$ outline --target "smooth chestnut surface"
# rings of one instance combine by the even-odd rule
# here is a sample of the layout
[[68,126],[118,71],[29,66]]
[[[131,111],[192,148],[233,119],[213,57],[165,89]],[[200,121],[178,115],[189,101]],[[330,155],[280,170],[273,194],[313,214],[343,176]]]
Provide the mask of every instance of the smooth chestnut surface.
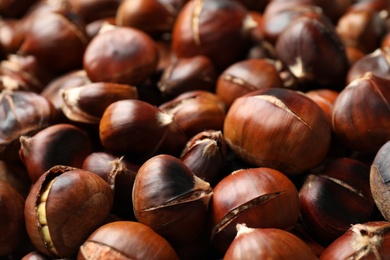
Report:
[[336,240],[324,250],[323,254],[320,256],[320,260],[341,259],[387,259],[390,254],[390,223],[385,221],[373,221],[354,225],[344,234]]
[[355,150],[376,152],[382,145],[390,139],[390,133],[389,129],[390,119],[390,112],[388,104],[390,97],[389,79],[379,77],[368,71],[365,75],[356,79],[346,86],[339,94],[333,105],[332,112],[332,128],[334,133],[342,143],[351,149]]
[[289,232],[281,229],[271,228],[249,228],[244,224],[237,224],[237,235],[228,249],[223,258],[224,260],[253,259],[302,259],[313,260],[318,259],[311,250],[301,239]]
[[254,91],[235,100],[227,113],[224,123],[224,136],[230,148],[243,160],[253,165],[273,168],[290,175],[299,174],[318,165],[324,158],[328,151],[331,139],[331,129],[325,114],[317,104],[302,93],[291,90],[278,88]]
[[308,88],[312,85],[317,86],[319,85],[327,88],[340,89],[344,86],[345,78],[349,68],[349,62],[347,58],[345,47],[337,33],[334,27],[330,22],[327,17],[319,15],[316,17],[301,17],[294,19],[291,23],[280,35],[275,45],[277,57],[284,63],[298,80],[302,86]]
[[250,168],[235,171],[224,178],[214,187],[209,209],[211,242],[216,249],[222,253],[226,252],[229,246],[237,235],[236,224],[243,223],[252,228],[274,228],[287,229],[293,227],[298,219],[300,207],[297,189],[287,176],[276,170],[269,168]]
[[92,146],[91,141],[87,133],[78,127],[70,124],[55,124],[44,129],[32,136],[23,135],[19,138],[21,146],[19,152],[20,159],[26,167],[31,180],[34,184],[39,178],[39,177],[52,167],[56,165],[64,165],[81,168],[84,160],[92,151]]
[[369,182],[370,168],[363,163],[354,159],[346,158],[338,158],[330,161],[314,170],[310,171],[299,191],[300,205],[301,209],[300,216],[303,224],[311,235],[322,244],[327,245],[340,236],[349,229],[351,225],[370,221],[375,205],[371,192]]
[[156,70],[159,58],[157,48],[153,39],[144,32],[135,28],[120,26],[107,25],[101,29],[97,35],[91,40],[87,46],[83,56],[83,67],[92,82],[109,82],[134,85],[142,83],[145,80]]
[[388,221],[390,220],[390,172],[388,166],[390,146],[390,142],[388,140],[378,151],[371,166],[370,175],[370,186],[374,200],[383,217]]
[[24,207],[25,203],[24,199],[18,191],[5,181],[0,180],[0,256],[8,255],[14,252],[17,247],[22,243],[25,237]]
[[248,93],[259,89],[272,88],[283,88],[283,82],[279,74],[280,66],[276,61],[268,59],[247,59],[235,63],[231,65],[220,74],[216,86],[216,94],[225,102],[228,107],[232,104],[235,99]]
[[339,93],[337,91],[329,89],[315,89],[305,93],[308,97],[314,101],[323,111],[328,119],[329,123],[331,123],[331,113],[333,105]]
[[179,259],[176,253],[170,244],[162,237],[155,232],[149,227],[139,222],[127,221],[114,221],[100,227],[89,236],[80,248],[77,258],[78,260],[99,259],[161,259],[170,260]]
[[101,225],[107,217],[112,207],[113,197],[110,187],[103,179],[94,173],[76,168],[65,166],[54,166],[39,178],[37,182],[33,185],[27,198],[24,212],[27,231],[32,243],[37,250],[50,257],[59,258],[70,257],[75,255],[82,244],[93,231]]
[[165,238],[174,246],[183,246],[195,240],[201,236],[205,230],[208,205],[211,197],[213,193],[210,184],[194,175],[191,171],[182,161],[175,157],[168,155],[161,154],[153,157],[146,161],[140,168],[136,176],[133,188],[133,205],[135,215],[138,221],[150,227],[156,232]]
[[248,11],[240,2],[236,1],[222,0],[218,1],[208,0],[197,0],[195,1],[188,1],[183,7],[179,13],[172,30],[172,48],[174,55],[180,58],[185,57],[192,57],[198,55],[204,55],[210,58],[218,71],[223,70],[232,63],[239,60],[245,46],[246,37],[245,32],[254,25],[250,25],[251,21]]

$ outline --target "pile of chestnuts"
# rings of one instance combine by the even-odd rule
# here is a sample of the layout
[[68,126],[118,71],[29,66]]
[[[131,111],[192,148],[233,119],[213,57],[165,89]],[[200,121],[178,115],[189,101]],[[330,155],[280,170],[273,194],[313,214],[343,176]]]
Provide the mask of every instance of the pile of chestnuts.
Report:
[[18,0],[0,0],[0,260],[65,259],[91,260],[110,259],[181,259],[185,260],[292,259],[390,259],[390,0]]

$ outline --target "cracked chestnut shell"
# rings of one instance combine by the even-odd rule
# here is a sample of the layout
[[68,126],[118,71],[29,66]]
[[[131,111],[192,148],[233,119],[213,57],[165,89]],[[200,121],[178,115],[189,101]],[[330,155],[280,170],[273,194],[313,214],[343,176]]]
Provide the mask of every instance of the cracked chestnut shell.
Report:
[[370,221],[370,222],[355,224],[345,233],[326,248],[320,257],[320,260],[341,259],[386,259],[390,254],[390,223],[385,221]]
[[390,172],[388,167],[388,163],[390,159],[390,141],[387,141],[378,151],[372,163],[370,173],[370,186],[375,203],[384,218],[388,221],[390,220]]
[[224,137],[230,147],[242,160],[253,165],[273,168],[289,175],[299,174],[318,165],[325,157],[329,149],[331,138],[331,129],[325,114],[317,104],[302,93],[291,90],[278,88],[254,91],[235,100],[226,115],[224,125]]
[[301,239],[289,232],[281,229],[271,228],[249,228],[244,224],[237,224],[237,235],[222,259],[227,260],[231,260],[240,259],[244,256],[248,256],[248,259],[298,259],[313,260],[318,259],[311,250]]
[[347,57],[345,48],[333,25],[323,14],[316,17],[299,17],[293,20],[291,24],[281,33],[277,40],[275,47],[277,56],[298,80],[302,88],[311,88],[320,86],[335,89],[340,89],[344,87],[345,78],[349,68],[349,62]]
[[365,75],[356,79],[349,84],[340,92],[335,101],[332,108],[332,128],[334,133],[340,141],[347,147],[353,150],[371,152],[375,152],[386,142],[390,139],[390,112],[389,108],[390,92],[389,86],[390,80],[376,76],[368,71]]
[[112,206],[113,198],[112,192],[107,182],[97,175],[88,171],[66,166],[54,166],[39,178],[37,182],[33,185],[26,201],[24,213],[26,222],[27,231],[32,243],[36,249],[48,256],[56,258],[61,258],[70,257],[76,255],[79,248],[92,232],[102,224],[108,216]]
[[235,171],[221,180],[214,188],[209,211],[210,219],[209,223],[211,231],[211,241],[213,245],[219,252],[224,253],[232,242],[237,234],[236,227],[237,223],[243,223],[252,228],[274,228],[287,229],[293,227],[296,223],[298,219],[300,207],[297,189],[287,176],[276,170],[269,168],[249,168]]
[[301,211],[300,215],[303,224],[311,235],[318,241],[325,245],[329,244],[349,229],[351,225],[370,221],[375,205],[370,189],[369,180],[370,168],[362,162],[348,158],[341,158],[332,160],[321,166],[309,172],[299,192]]
[[162,237],[155,232],[149,227],[139,222],[127,221],[116,221],[104,225],[100,227],[89,236],[80,248],[77,258],[78,260],[99,259],[150,259],[173,260],[179,259],[176,253],[170,244]]
[[135,215],[138,221],[150,227],[170,242],[173,247],[185,245],[197,239],[202,235],[206,228],[207,212],[209,201],[213,193],[210,184],[195,176],[186,165],[177,158],[169,155],[162,154],[153,157],[146,161],[141,167],[137,173],[133,188],[133,205]]

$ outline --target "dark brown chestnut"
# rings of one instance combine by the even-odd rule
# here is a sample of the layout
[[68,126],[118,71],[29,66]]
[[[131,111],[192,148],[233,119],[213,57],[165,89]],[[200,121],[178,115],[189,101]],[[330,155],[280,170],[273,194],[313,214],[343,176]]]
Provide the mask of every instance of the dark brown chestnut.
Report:
[[314,101],[323,111],[328,119],[329,123],[331,123],[331,113],[333,105],[339,93],[339,92],[336,91],[331,89],[315,89],[305,93],[308,97]]
[[390,223],[383,221],[373,221],[356,224],[349,228],[349,230],[336,240],[324,250],[323,254],[320,256],[320,260],[343,259],[386,259],[390,254]]
[[161,154],[153,157],[148,160],[143,164],[137,173],[133,188],[133,203],[135,215],[138,221],[150,227],[156,232],[165,238],[173,247],[186,245],[200,237],[204,232],[206,228],[207,212],[209,201],[213,193],[210,184],[202,180],[192,173],[190,169],[178,158],[168,155]]
[[372,152],[377,151],[384,143],[390,139],[390,131],[388,130],[390,126],[390,113],[388,103],[390,99],[390,92],[388,87],[390,83],[390,79],[381,78],[368,71],[365,75],[358,78],[353,81],[340,92],[335,101],[332,108],[332,127],[333,131],[342,144],[353,150]]
[[21,55],[31,55],[35,56],[40,64],[53,71],[58,72],[66,72],[75,69],[81,68],[83,55],[85,49],[89,41],[86,34],[84,22],[80,20],[76,13],[70,8],[61,12],[45,12],[45,15],[32,15],[28,20],[25,31],[25,38],[17,53]]
[[324,113],[316,103],[302,93],[284,88],[273,88],[250,92],[246,95],[236,99],[227,113],[224,123],[224,136],[229,146],[242,160],[253,165],[273,168],[289,175],[299,174],[318,165],[325,157],[329,149],[331,138],[331,129],[328,121]]
[[0,256],[9,255],[14,252],[17,247],[23,242],[26,237],[25,225],[24,216],[24,207],[25,203],[24,199],[18,191],[6,182],[0,180]]
[[214,247],[221,253],[225,253],[237,234],[236,225],[242,223],[252,228],[275,228],[286,229],[291,228],[296,224],[299,214],[299,204],[298,191],[290,179],[282,173],[276,170],[269,168],[248,168],[235,171],[224,178],[214,187],[209,209],[211,234],[211,241]]
[[106,108],[111,104],[119,100],[134,99],[138,99],[138,93],[136,87],[125,84],[121,84],[105,82],[100,82],[98,83],[92,83],[66,90],[60,91],[63,99],[62,111],[69,120],[76,122],[91,124],[99,124],[101,118]]
[[0,15],[4,17],[20,18],[21,17],[26,14],[26,12],[38,1],[36,0],[8,0],[6,1],[1,1],[0,6]]
[[377,152],[375,157],[372,163],[370,173],[370,186],[374,200],[382,216],[388,221],[390,220],[390,173],[388,167],[389,154],[390,146],[390,141],[387,141]]
[[229,247],[223,258],[225,260],[232,260],[241,259],[244,255],[248,259],[298,259],[313,260],[318,259],[311,250],[300,238],[289,232],[281,229],[271,228],[249,228],[244,224],[237,224],[237,235]]
[[116,24],[119,26],[125,26],[139,29],[147,33],[153,37],[161,37],[162,34],[171,32],[175,21],[178,14],[183,5],[184,1],[182,0],[125,0],[121,2],[116,13]]
[[92,151],[91,140],[85,131],[71,124],[56,124],[46,128],[31,136],[22,135],[20,138],[21,147],[19,153],[21,159],[24,164],[33,183],[37,181],[39,177],[52,167],[56,165],[64,165],[81,168],[84,160]]
[[109,17],[114,17],[120,4],[121,4],[122,0],[87,0],[89,1],[81,0],[68,0],[73,9],[75,13],[82,17],[82,18],[85,23],[89,23],[96,20]]
[[174,120],[180,129],[186,134],[187,138],[191,138],[195,135],[205,130],[222,130],[224,120],[226,111],[226,106],[219,96],[218,96],[212,92],[201,90],[196,90],[192,91],[189,91],[179,95],[175,98],[160,105],[159,108],[175,118]]
[[191,138],[186,145],[180,156],[180,158],[187,167],[197,176],[214,186],[221,177],[221,171],[226,162],[227,152],[227,145],[224,139],[221,131],[213,130],[208,130],[199,133]]
[[24,29],[25,27],[22,19],[10,19],[0,18],[0,52],[5,57],[12,53],[16,53],[22,43],[24,39]]
[[79,260],[106,259],[145,259],[178,260],[179,258],[170,244],[162,237],[149,227],[139,222],[127,221],[116,221],[104,225],[100,227],[92,233],[80,247],[77,258]]
[[134,28],[109,25],[105,25],[99,32],[89,43],[84,53],[83,60],[83,67],[92,82],[110,82],[123,84],[136,85],[141,83],[151,76],[157,67],[158,61],[158,52],[155,43],[152,38],[142,31]]
[[279,36],[275,47],[277,56],[289,69],[299,81],[302,88],[317,88],[321,86],[325,88],[330,88],[338,90],[344,87],[345,80],[349,67],[349,62],[347,58],[345,47],[335,29],[334,25],[323,15],[318,15],[315,17],[309,17],[305,16],[294,19],[284,31]]
[[117,155],[129,155],[132,160],[137,158],[143,160],[153,156],[160,147],[168,134],[170,128],[175,125],[173,116],[150,104],[140,100],[121,100],[113,103],[106,109],[101,119],[99,126],[99,134],[102,145],[108,151]]
[[180,58],[187,57],[192,57],[198,55],[204,55],[210,58],[219,73],[231,64],[239,60],[244,50],[248,35],[248,30],[253,27],[255,23],[249,14],[247,9],[238,1],[222,0],[217,1],[211,0],[196,0],[187,2],[180,11],[174,25],[172,32],[172,48],[174,55]]
[[3,181],[7,183],[17,190],[24,199],[26,198],[29,192],[32,183],[27,170],[23,164],[22,162],[9,162],[1,160],[0,161],[0,181]]
[[268,59],[246,59],[232,64],[219,75],[216,87],[216,93],[225,103],[229,108],[235,99],[248,93],[259,89],[272,88],[279,88],[283,87],[283,82],[279,74],[282,65],[274,60]]
[[39,94],[27,91],[15,91],[3,90],[0,94],[0,119],[2,123],[0,126],[0,158],[4,160],[19,160],[19,156],[18,153],[20,148],[19,137],[22,135],[32,135],[55,122],[57,118],[57,114],[53,105],[45,98]]
[[43,174],[33,186],[26,200],[24,213],[26,222],[27,231],[31,241],[37,250],[48,256],[55,258],[62,258],[76,255],[80,247],[92,232],[102,225],[109,214],[112,206],[113,198],[112,192],[109,185],[100,177],[94,173],[76,168],[64,166],[55,166]]
[[139,165],[131,163],[124,157],[118,157],[106,152],[94,152],[86,157],[82,165],[82,169],[95,173],[104,179],[110,186],[114,194],[114,200],[111,212],[120,217],[127,220],[135,220],[132,203],[132,192],[128,192],[132,190],[135,178],[139,168]]
[[339,158],[330,161],[319,167],[309,172],[299,192],[301,210],[300,214],[303,224],[312,236],[323,245],[327,245],[340,236],[349,229],[351,225],[364,222],[369,221],[374,210],[375,204],[370,189],[369,180],[370,168],[365,164],[354,159],[346,158]]
[[158,87],[162,94],[168,97],[175,97],[185,92],[197,90],[214,91],[217,77],[217,74],[214,66],[208,57],[200,55],[188,58],[181,58],[172,60],[168,66],[164,70],[158,83]]

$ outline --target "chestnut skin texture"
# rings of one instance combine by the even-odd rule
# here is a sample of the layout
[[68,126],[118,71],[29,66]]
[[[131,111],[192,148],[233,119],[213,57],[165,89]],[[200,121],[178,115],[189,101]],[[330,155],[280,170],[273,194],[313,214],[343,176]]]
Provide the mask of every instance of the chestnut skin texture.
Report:
[[246,95],[236,99],[230,108],[225,118],[224,125],[224,136],[229,146],[242,160],[253,165],[273,168],[289,175],[299,174],[318,165],[325,157],[329,149],[331,138],[331,129],[328,121],[324,113],[316,103],[303,94],[295,91],[281,88],[274,88],[250,92]]
[[139,84],[146,80],[157,68],[159,58],[157,48],[153,39],[142,31],[131,27],[111,26],[101,29],[98,34],[88,44],[84,53],[83,60],[83,67],[87,73],[92,82],[108,82],[135,85]]
[[244,259],[248,260],[265,259],[290,259],[313,260],[318,259],[311,250],[301,239],[289,232],[281,229],[271,228],[248,228],[243,224],[238,224],[237,227],[238,233],[231,245],[229,247],[222,260],[233,260]]
[[320,260],[349,259],[388,259],[390,252],[390,223],[385,221],[372,221],[354,225],[345,233],[326,248],[320,257]]
[[[69,257],[77,254],[79,248],[88,236],[105,221],[112,207],[113,197],[110,187],[102,178],[92,172],[66,166],[54,166],[39,178],[37,182],[33,185],[26,201],[24,213],[28,235],[36,249],[48,256],[60,258]],[[47,185],[51,180],[54,180],[48,194],[48,198],[46,202],[45,213],[52,243],[57,251],[57,254],[47,248],[47,240],[43,239],[41,232],[42,225],[38,218],[37,209],[42,192]]]
[[228,248],[237,234],[236,225],[240,223],[244,223],[251,228],[276,228],[285,229],[292,228],[296,223],[298,219],[300,206],[297,189],[287,176],[276,170],[269,168],[249,168],[235,171],[221,180],[213,189],[214,194],[210,201],[209,216],[211,241],[213,245],[219,252],[224,253]]
[[77,258],[78,260],[99,259],[151,259],[172,260],[179,259],[176,253],[170,244],[162,237],[155,232],[149,227],[139,222],[127,221],[114,221],[100,227],[91,234],[81,246]]
[[0,181],[0,255],[3,256],[13,253],[15,249],[19,246],[25,237],[24,209],[25,202],[23,198],[19,192],[9,184],[4,181]]

